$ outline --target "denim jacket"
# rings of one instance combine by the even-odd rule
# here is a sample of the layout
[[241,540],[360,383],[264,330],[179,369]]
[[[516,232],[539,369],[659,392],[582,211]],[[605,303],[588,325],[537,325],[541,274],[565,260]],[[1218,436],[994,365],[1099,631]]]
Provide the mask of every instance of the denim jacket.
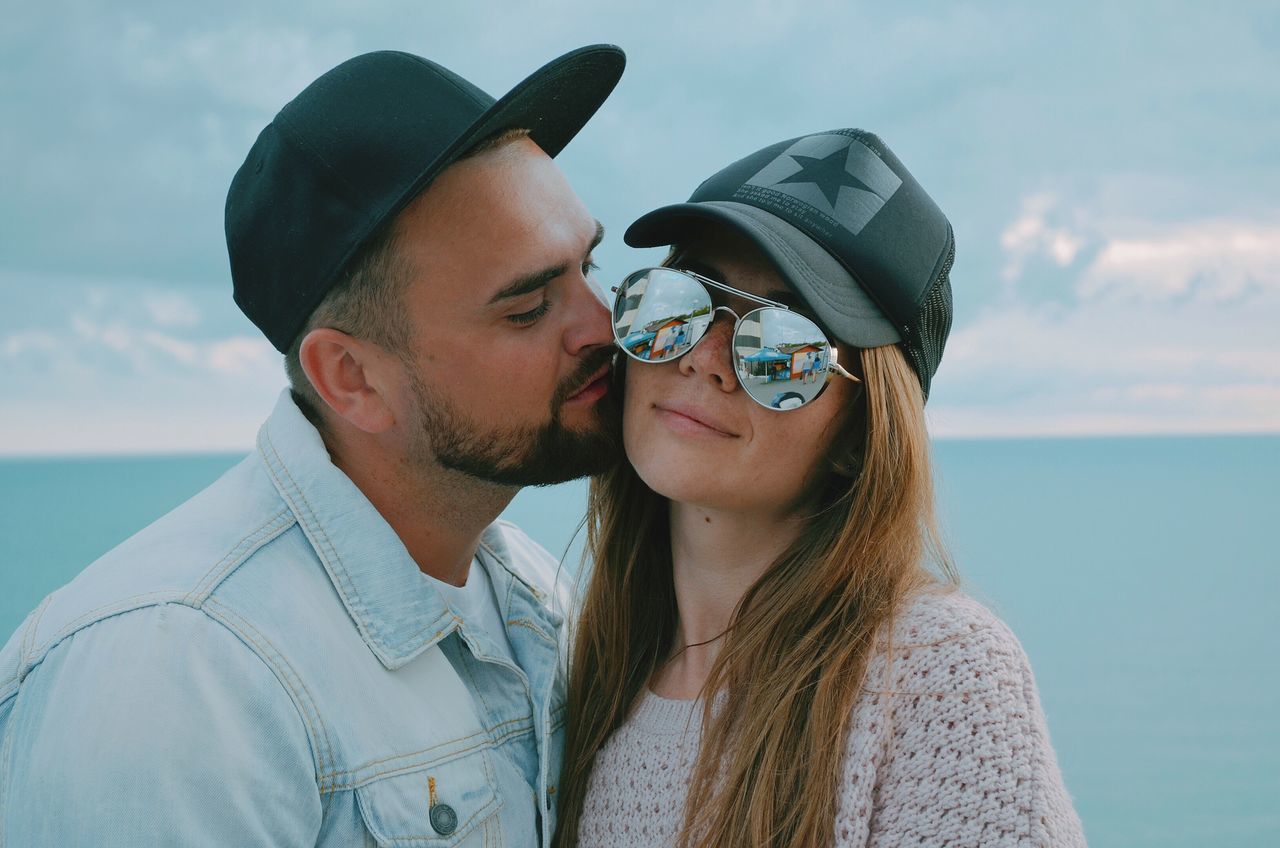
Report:
[[509,523],[488,527],[477,555],[492,581],[517,665],[503,659],[492,638],[454,615],[368,500],[330,461],[322,440],[285,392],[259,434],[256,451],[201,493],[101,558],[41,603],[0,651],[0,847],[93,845],[326,846],[529,846],[548,843],[555,824],[554,794],[562,757],[564,688],[558,648],[565,598],[555,581],[556,561]]

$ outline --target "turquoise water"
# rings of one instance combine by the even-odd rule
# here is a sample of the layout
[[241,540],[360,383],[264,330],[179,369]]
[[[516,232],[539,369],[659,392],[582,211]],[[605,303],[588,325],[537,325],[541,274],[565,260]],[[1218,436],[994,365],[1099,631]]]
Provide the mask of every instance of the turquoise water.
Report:
[[[1064,774],[1094,848],[1118,846],[1256,846],[1280,844],[1280,651],[1280,555],[1273,537],[1280,505],[1280,437],[1230,437],[940,442],[936,447],[941,511],[953,554],[970,590],[1011,623],[1031,657]],[[229,455],[203,457],[0,461],[0,634],[12,631],[44,594],[71,578],[85,564],[208,483],[238,459]],[[584,484],[523,491],[507,513],[556,554],[565,550],[584,504]]]

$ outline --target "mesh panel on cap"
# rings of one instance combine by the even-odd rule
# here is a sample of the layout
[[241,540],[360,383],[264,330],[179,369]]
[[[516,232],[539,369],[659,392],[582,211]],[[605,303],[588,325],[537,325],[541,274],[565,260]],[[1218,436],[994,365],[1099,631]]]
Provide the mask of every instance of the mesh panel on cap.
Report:
[[949,278],[949,272],[954,260],[954,247],[951,248],[937,281],[926,296],[909,338],[903,341],[902,346],[919,378],[924,396],[927,401],[932,377],[940,362],[952,321],[952,294]]

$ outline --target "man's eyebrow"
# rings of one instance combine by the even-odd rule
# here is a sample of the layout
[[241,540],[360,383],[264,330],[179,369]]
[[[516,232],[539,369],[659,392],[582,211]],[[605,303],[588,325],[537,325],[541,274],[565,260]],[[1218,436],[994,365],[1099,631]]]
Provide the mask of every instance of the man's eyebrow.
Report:
[[489,301],[489,306],[504,300],[517,297],[535,291],[548,285],[552,280],[566,272],[566,266],[561,265],[539,271],[516,279],[497,292]]
[[[530,293],[544,287],[556,278],[566,273],[569,269],[565,264],[541,270],[518,278],[502,288],[490,299],[489,306],[501,301]],[[584,260],[602,242],[604,234],[604,226],[597,220],[595,234],[588,248],[584,254]]]

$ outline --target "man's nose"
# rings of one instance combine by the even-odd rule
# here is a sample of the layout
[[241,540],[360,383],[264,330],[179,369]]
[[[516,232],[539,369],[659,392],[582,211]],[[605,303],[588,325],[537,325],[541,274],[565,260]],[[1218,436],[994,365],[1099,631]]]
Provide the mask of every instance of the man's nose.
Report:
[[612,344],[614,340],[611,311],[607,306],[591,280],[585,277],[575,282],[572,288],[570,323],[564,337],[566,353],[576,356],[591,348]]

